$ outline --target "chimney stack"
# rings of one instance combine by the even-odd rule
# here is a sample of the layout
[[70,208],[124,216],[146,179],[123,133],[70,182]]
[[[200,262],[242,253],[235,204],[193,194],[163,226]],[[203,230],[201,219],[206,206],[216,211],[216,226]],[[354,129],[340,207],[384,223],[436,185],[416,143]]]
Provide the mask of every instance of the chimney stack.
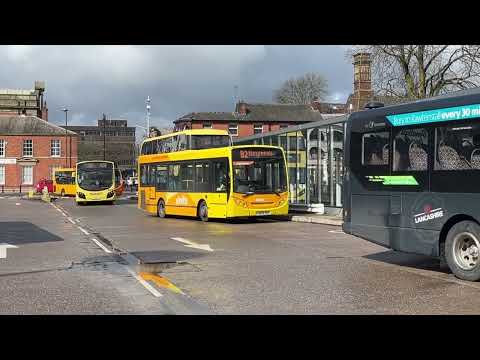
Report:
[[366,52],[360,52],[353,55],[354,75],[354,88],[353,103],[354,111],[357,111],[363,109],[366,103],[373,99],[373,94],[371,76],[371,54]]

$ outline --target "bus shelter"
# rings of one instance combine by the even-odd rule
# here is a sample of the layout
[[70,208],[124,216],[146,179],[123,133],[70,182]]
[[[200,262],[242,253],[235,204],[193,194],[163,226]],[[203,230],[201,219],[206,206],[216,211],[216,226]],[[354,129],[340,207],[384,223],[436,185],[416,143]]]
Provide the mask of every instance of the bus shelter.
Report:
[[321,213],[327,212],[336,213],[341,212],[342,201],[343,156],[345,125],[348,116],[339,116],[331,119],[289,127],[279,130],[241,138],[234,140],[235,145],[272,145],[282,147],[286,154],[289,172],[290,208]]

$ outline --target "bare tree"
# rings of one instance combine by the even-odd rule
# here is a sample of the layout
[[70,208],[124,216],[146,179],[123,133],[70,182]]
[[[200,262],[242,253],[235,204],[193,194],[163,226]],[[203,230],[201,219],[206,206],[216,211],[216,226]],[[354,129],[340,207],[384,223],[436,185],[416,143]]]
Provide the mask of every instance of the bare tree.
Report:
[[418,99],[435,96],[456,90],[476,87],[480,82],[480,46],[473,45],[368,45],[366,46],[355,46],[352,50],[347,52],[349,56],[358,51],[371,53],[372,59],[372,77],[374,89],[377,94],[403,98]]
[[309,73],[297,78],[292,78],[284,82],[280,88],[274,92],[273,100],[283,104],[310,104],[316,97],[319,100],[323,100],[328,93],[327,88],[327,82],[325,78],[319,74],[313,73]]

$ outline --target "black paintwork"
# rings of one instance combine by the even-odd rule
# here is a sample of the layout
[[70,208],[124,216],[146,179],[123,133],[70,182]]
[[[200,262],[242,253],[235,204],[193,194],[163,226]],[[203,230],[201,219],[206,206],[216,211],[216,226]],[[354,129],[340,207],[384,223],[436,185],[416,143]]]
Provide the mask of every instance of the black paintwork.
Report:
[[[472,119],[464,122],[456,121],[435,123],[419,126],[392,127],[386,118],[386,115],[421,111],[480,103],[480,89],[475,89],[453,93],[449,95],[410,103],[362,111],[351,114],[347,122],[345,148],[344,209],[344,220],[343,231],[395,250],[432,256],[440,256],[440,242],[446,230],[456,222],[468,217],[478,222],[480,218],[480,170],[444,171],[434,171],[434,151],[435,127],[450,125],[480,123],[480,119]],[[392,140],[399,129],[420,127],[428,130],[428,171],[392,172],[392,151],[389,152],[389,165],[369,167],[361,165],[361,135],[374,131],[390,131],[390,149],[392,149]],[[367,180],[366,175],[414,175],[420,186],[388,186]],[[441,208],[443,216],[417,223],[414,216]]]

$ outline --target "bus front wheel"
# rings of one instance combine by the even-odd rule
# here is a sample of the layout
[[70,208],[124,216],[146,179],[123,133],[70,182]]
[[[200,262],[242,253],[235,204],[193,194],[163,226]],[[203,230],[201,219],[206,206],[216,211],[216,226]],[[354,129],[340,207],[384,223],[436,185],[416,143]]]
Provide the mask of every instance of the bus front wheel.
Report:
[[199,204],[198,209],[198,216],[201,221],[206,222],[208,221],[208,208],[206,202],[202,200]]
[[166,217],[165,204],[164,200],[160,199],[157,206],[157,216],[161,218],[165,218]]
[[472,281],[476,281],[480,280],[480,226],[476,223],[472,221],[461,221],[453,226],[448,232],[445,243],[445,256],[448,266],[455,276],[463,280]]

